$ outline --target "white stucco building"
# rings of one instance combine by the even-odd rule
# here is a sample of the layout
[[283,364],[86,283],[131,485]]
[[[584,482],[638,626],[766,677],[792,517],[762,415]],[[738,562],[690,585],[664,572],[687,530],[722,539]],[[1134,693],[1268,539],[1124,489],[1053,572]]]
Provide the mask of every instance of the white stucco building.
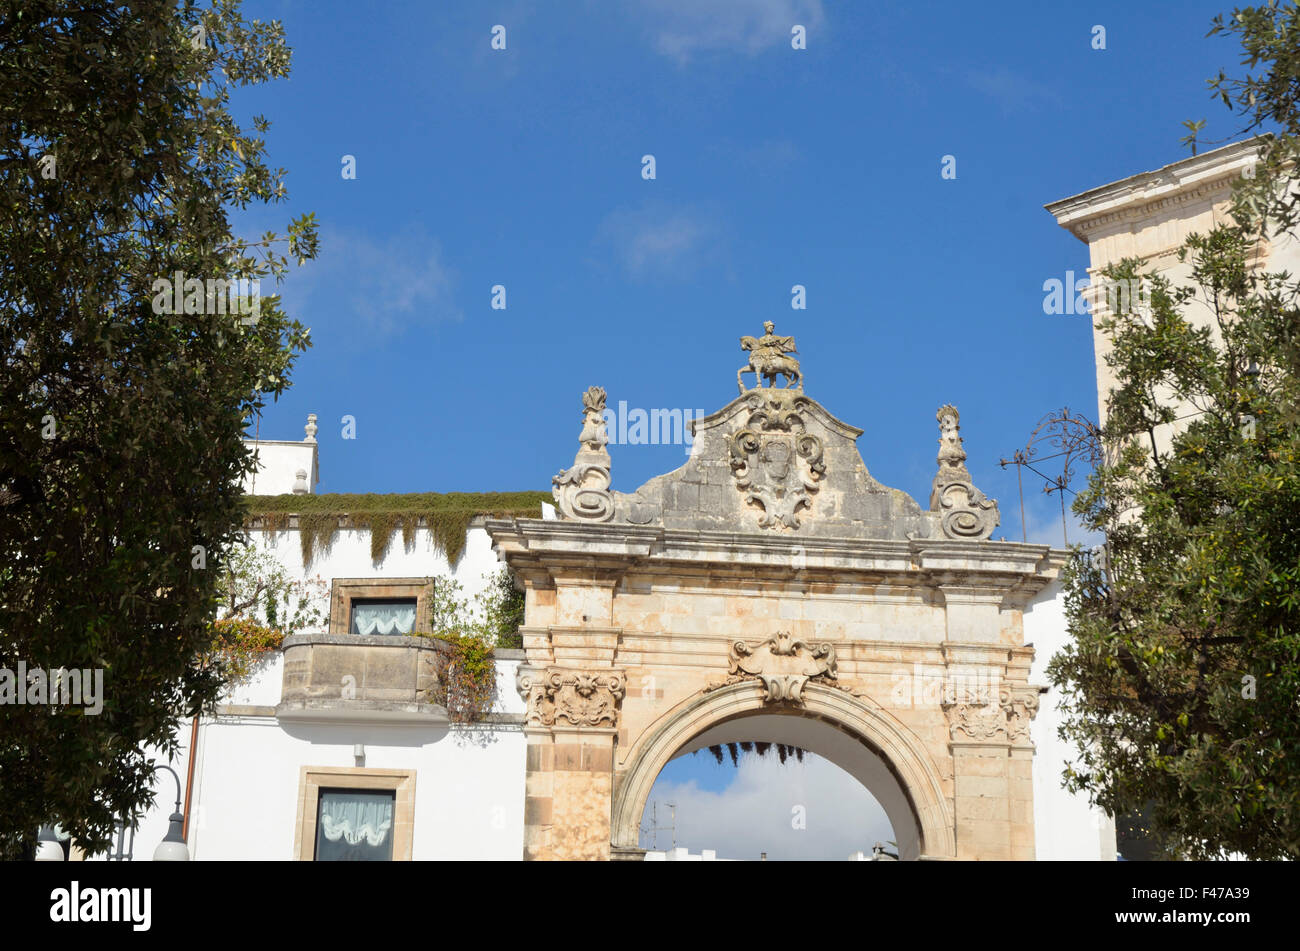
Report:
[[[513,685],[522,651],[497,649],[498,699],[489,720],[469,726],[449,723],[442,708],[416,700],[416,664],[427,661],[412,644],[422,638],[353,635],[324,628],[286,640],[286,650],[274,653],[208,717],[178,723],[179,753],[169,764],[189,793],[186,839],[192,860],[285,860],[314,858],[321,816],[330,796],[344,798],[343,812],[367,795],[380,795],[377,821],[339,822],[336,849],[358,837],[361,852],[378,839],[376,850],[397,859],[520,859],[524,805],[523,705]],[[422,527],[409,547],[396,538],[380,565],[371,561],[369,530],[341,529],[326,550],[305,567],[297,530],[252,530],[253,543],[274,555],[295,578],[321,578],[329,593],[331,619],[353,620],[337,603],[359,611],[369,601],[410,601],[414,618],[415,591],[434,578],[455,578],[468,596],[480,593],[500,567],[481,525],[468,529],[464,551],[453,568]],[[285,703],[285,665],[301,663],[301,653],[327,651],[339,644],[385,645],[344,660],[336,694],[344,699],[349,688],[361,699],[350,704]],[[313,491],[317,480],[317,448],[310,423],[306,440],[249,443],[260,459],[256,492],[291,493],[307,471]],[[160,770],[155,780],[156,806],[136,827],[131,858],[148,861],[167,832],[177,793],[172,775]],[[391,686],[389,699],[366,701],[368,684]],[[295,640],[316,642],[290,649]],[[396,590],[410,597],[389,598]],[[385,597],[367,599],[370,590]]]

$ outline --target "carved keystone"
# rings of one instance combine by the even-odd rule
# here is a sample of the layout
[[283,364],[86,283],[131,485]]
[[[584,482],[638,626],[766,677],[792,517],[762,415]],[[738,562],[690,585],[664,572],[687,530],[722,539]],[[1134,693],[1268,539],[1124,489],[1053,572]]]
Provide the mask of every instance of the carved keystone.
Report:
[[765,685],[765,702],[803,703],[803,688],[809,680],[819,677],[834,681],[837,677],[835,649],[830,643],[809,643],[792,637],[789,633],[779,632],[766,640],[752,645],[744,641],[734,641],[729,653],[729,677],[705,687],[705,692],[750,679],[758,679]]

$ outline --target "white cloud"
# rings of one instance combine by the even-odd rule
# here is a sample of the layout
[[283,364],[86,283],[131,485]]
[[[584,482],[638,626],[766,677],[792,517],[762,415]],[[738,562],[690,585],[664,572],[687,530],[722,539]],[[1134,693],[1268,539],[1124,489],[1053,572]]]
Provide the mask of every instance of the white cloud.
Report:
[[[419,227],[409,227],[386,238],[376,239],[360,231],[331,228],[321,230],[319,257],[291,275],[284,285],[283,296],[292,313],[310,327],[319,327],[321,322],[312,315],[324,306],[344,310],[343,320],[354,320],[370,339],[392,336],[412,326],[425,326],[443,320],[461,320],[463,315],[453,298],[454,275],[444,262],[440,243]],[[332,330],[338,326],[336,316],[325,329]]]
[[803,158],[802,152],[792,140],[783,139],[767,139],[754,143],[739,143],[733,140],[723,139],[715,140],[708,145],[707,152],[730,163],[737,168],[761,175],[774,175],[783,172]]
[[599,227],[597,241],[610,247],[629,276],[635,280],[687,277],[702,263],[702,259],[716,243],[716,229],[710,221],[700,213],[689,209],[675,209],[652,201],[634,209],[622,208],[608,214]]
[[790,42],[792,26],[799,23],[811,32],[822,23],[824,16],[821,0],[662,0],[641,0],[655,50],[683,64],[696,54],[719,51],[740,52],[751,55],[778,44]]
[[[650,794],[650,802],[659,802],[658,819],[661,826],[669,821],[668,801],[676,804],[676,843],[697,853],[705,849],[715,849],[719,858],[756,860],[766,850],[769,860],[843,860],[858,849],[869,853],[874,843],[891,841],[895,836],[882,808],[858,781],[826,759],[807,753],[802,764],[792,758],[781,764],[773,749],[765,757],[743,753],[736,768],[727,760],[722,768],[734,772],[734,779],[727,789],[718,792],[700,788],[697,781],[675,782],[661,774]],[[714,761],[706,749],[688,758],[692,767],[709,768]],[[795,807],[802,807],[807,828],[794,829]],[[670,840],[661,831],[658,847],[666,849]],[[650,823],[650,807],[648,803],[642,825]],[[649,846],[649,837],[643,837],[642,846]]]
[[997,102],[1004,114],[1030,109],[1040,104],[1045,105],[1059,104],[1060,98],[1054,89],[1047,85],[1014,72],[1002,65],[994,69],[973,70],[967,73],[966,80],[970,86]]

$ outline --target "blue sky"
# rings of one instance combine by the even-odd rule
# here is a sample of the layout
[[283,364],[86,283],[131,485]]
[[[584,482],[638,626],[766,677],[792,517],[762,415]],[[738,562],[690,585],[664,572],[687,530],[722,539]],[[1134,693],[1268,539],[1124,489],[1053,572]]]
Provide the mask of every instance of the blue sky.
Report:
[[[322,257],[292,274],[282,291],[316,341],[295,371],[293,388],[261,421],[264,438],[300,438],[307,412],[320,414],[322,492],[543,489],[576,449],[582,390],[596,383],[630,407],[717,409],[733,397],[741,334],[758,334],[766,318],[797,339],[809,394],[864,431],[860,451],[874,476],[924,501],[935,467],[937,405],[957,403],[976,484],[1002,502],[1003,533],[1019,534],[1015,473],[996,464],[1024,443],[1041,414],[1065,404],[1096,416],[1092,345],[1086,317],[1044,315],[1042,282],[1087,267],[1086,246],[1057,226],[1042,204],[1184,157],[1182,119],[1209,117],[1208,138],[1235,134],[1232,118],[1205,93],[1205,78],[1238,61],[1232,40],[1204,37],[1216,3],[946,4],[869,5],[807,0],[564,2],[546,4],[247,2],[247,15],[282,19],[294,53],[291,79],[237,93],[236,108],[271,117],[270,160],[289,169],[290,203],[237,216],[246,234],[283,226],[289,215],[315,210],[322,225]],[[682,446],[613,446],[613,488],[627,491],[684,461]],[[1030,527],[1044,542],[1059,539],[1059,509],[1032,486]],[[807,26],[807,50],[790,49],[792,22]],[[807,310],[790,309],[792,285],[807,287]],[[506,51],[490,49],[492,25],[506,26]],[[492,285],[505,285],[507,310],[490,309]],[[357,417],[357,439],[342,440],[342,415]],[[642,155],[655,155],[657,179],[642,180]],[[956,156],[957,179],[940,177],[942,156]],[[356,156],[357,179],[342,179],[342,155]],[[1091,49],[1093,25],[1106,26],[1106,50]]]
[[[236,93],[235,109],[270,117],[269,159],[289,170],[290,203],[237,216],[240,231],[282,230],[290,215],[314,210],[321,224],[322,257],[294,273],[282,289],[288,307],[313,331],[315,346],[298,362],[292,390],[261,420],[263,438],[300,439],[307,412],[320,414],[321,492],[383,492],[542,489],[574,457],[583,389],[597,383],[630,407],[716,410],[734,397],[740,334],[759,335],[764,319],[797,338],[808,394],[864,433],[858,444],[872,474],[925,503],[935,469],[937,405],[957,403],[975,484],[1002,503],[1002,535],[1020,538],[1015,472],[996,463],[1024,444],[1040,416],[1065,404],[1096,418],[1093,348],[1087,317],[1043,314],[1044,281],[1087,268],[1087,247],[1057,226],[1042,204],[1184,158],[1182,119],[1209,118],[1205,139],[1232,139],[1238,128],[1225,108],[1209,100],[1205,80],[1221,68],[1240,73],[1234,41],[1204,36],[1221,2],[875,4],[806,0],[463,3],[246,0],[246,15],[283,20],[294,54],[291,80]],[[685,461],[683,446],[612,446],[614,488],[625,492]],[[1058,503],[1026,479],[1030,540],[1061,542]],[[792,285],[807,287],[807,310],[790,308]],[[807,27],[807,50],[790,48],[794,23]],[[489,48],[494,24],[506,26],[506,50]],[[356,417],[356,440],[341,439],[343,415]],[[495,284],[506,286],[506,310],[490,308]],[[356,156],[356,180],[341,177],[343,155]],[[1106,27],[1106,49],[1091,48],[1094,24]],[[941,178],[943,156],[956,157],[956,179]],[[642,179],[644,154],[655,156],[656,180]]]

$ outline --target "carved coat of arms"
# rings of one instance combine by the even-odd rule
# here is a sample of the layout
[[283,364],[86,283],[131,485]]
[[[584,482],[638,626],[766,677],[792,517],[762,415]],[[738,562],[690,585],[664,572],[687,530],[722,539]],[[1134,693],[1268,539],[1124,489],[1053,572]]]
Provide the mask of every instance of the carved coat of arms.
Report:
[[744,494],[745,502],[758,504],[763,509],[757,525],[763,528],[799,528],[799,510],[812,509],[812,498],[825,471],[822,441],[806,431],[801,411],[808,398],[779,391],[766,390],[754,397],[748,425],[730,436],[730,464],[737,486]]

